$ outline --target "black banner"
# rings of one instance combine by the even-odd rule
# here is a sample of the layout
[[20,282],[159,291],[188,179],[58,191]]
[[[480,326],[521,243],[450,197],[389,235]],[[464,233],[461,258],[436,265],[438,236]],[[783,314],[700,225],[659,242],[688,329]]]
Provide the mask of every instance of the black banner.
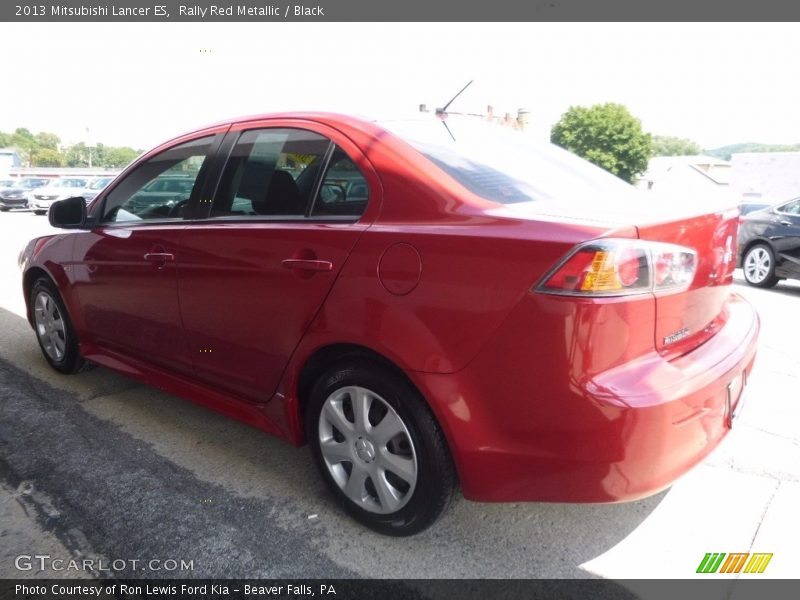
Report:
[[800,17],[800,4],[783,0],[761,0],[757,2],[732,2],[724,0],[671,0],[667,2],[647,2],[640,0],[495,0],[489,3],[465,2],[457,0],[405,0],[393,2],[369,0],[311,0],[304,2],[269,0],[190,0],[182,2],[177,0],[36,0],[28,2],[13,1],[0,3],[0,21],[57,22],[91,21],[116,22],[276,22],[299,21],[364,22],[391,22],[422,21],[426,22],[589,21],[603,22],[620,21],[758,21],[762,22],[796,20]]
[[138,600],[153,599],[176,600],[324,600],[361,600],[375,598],[398,600],[488,600],[533,600],[557,598],[561,600],[666,600],[698,598],[713,600],[728,598],[796,598],[800,592],[800,580],[719,579],[697,580],[629,580],[617,581],[597,579],[577,580],[300,580],[113,580],[31,580],[0,580],[0,599],[19,600]]

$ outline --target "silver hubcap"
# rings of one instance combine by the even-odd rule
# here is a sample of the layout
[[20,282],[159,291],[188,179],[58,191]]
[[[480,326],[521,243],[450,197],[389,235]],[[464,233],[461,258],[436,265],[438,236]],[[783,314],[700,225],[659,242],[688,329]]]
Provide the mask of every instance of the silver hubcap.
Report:
[[347,497],[358,506],[370,512],[384,514],[396,512],[412,498],[417,480],[417,458],[408,430],[396,411],[384,400],[372,391],[358,386],[348,386],[335,391],[325,401],[319,420],[319,441],[323,459],[334,480]]
[[66,347],[66,331],[64,321],[56,303],[47,292],[42,291],[37,294],[34,301],[34,319],[37,335],[45,352],[49,358],[57,362],[63,359]]
[[745,260],[744,270],[747,279],[754,283],[761,283],[767,278],[771,265],[771,258],[768,252],[764,248],[758,247],[748,253]]

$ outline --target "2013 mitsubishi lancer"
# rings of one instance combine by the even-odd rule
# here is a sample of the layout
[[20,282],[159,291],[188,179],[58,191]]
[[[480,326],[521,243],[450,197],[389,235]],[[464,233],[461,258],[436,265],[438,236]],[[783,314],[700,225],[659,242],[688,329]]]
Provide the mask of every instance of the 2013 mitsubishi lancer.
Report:
[[480,501],[614,502],[636,499],[663,489],[710,453],[729,431],[754,360],[760,321],[751,306],[731,290],[738,216],[736,209],[678,215],[602,170],[556,147],[466,117],[422,115],[411,121],[377,122],[333,114],[293,113],[249,117],[217,124],[172,140],[140,157],[87,207],[79,198],[56,202],[50,212],[51,223],[65,232],[32,240],[20,257],[28,316],[46,360],[61,373],[75,373],[86,359],[211,407],[297,445],[308,443],[324,480],[349,513],[375,531],[407,536],[430,526],[447,507],[459,484],[465,498]]

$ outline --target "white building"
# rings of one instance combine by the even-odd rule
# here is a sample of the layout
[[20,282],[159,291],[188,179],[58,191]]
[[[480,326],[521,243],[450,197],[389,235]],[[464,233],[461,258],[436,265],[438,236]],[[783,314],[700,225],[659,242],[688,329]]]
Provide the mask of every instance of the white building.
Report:
[[673,156],[653,157],[649,162],[647,171],[635,182],[637,187],[659,197],[664,197],[672,202],[690,205],[700,205],[709,207],[732,206],[738,204],[738,197],[732,192],[730,184],[732,173],[732,164],[727,161],[703,155],[693,156]]
[[21,160],[19,155],[15,149],[11,148],[6,148],[4,149],[0,149],[0,175],[6,176],[12,168],[21,166]]
[[800,196],[800,152],[775,152],[773,153],[743,153],[733,154],[731,158],[732,170],[730,182],[730,188],[739,202],[774,204]]

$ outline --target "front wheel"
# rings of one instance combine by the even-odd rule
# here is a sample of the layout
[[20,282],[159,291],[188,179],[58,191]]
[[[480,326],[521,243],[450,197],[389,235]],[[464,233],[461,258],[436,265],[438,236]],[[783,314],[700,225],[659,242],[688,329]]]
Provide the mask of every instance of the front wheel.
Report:
[[64,374],[71,374],[77,372],[84,364],[79,352],[79,345],[77,337],[62,300],[54,284],[46,278],[40,278],[32,286],[30,296],[30,303],[33,317],[34,327],[40,347],[45,358],[52,368]]
[[41,215],[47,214],[45,213],[48,211],[40,210],[33,210],[34,214],[42,216]]
[[775,258],[771,249],[766,244],[757,244],[747,251],[742,262],[745,280],[751,285],[764,288],[775,286],[779,280],[775,275]]
[[307,411],[307,435],[315,461],[326,483],[349,514],[368,527],[384,534],[402,536],[415,534],[432,525],[450,504],[456,488],[456,474],[442,431],[418,391],[402,376],[383,366],[361,359],[342,362],[322,375],[312,390]]

